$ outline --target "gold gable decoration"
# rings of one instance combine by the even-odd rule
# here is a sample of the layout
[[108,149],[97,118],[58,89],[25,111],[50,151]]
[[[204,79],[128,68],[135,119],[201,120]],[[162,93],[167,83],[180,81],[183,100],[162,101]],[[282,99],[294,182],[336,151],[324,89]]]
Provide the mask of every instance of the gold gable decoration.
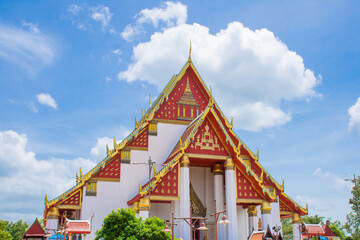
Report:
[[193,188],[192,184],[190,182],[190,201],[192,213],[194,216],[198,216],[205,217],[206,215],[206,209],[203,205]]
[[200,133],[197,137],[195,144],[195,150],[198,146],[200,149],[201,150],[208,150],[215,151],[217,148],[218,150],[219,151],[224,150],[224,149],[219,143],[219,141],[216,135],[212,133],[211,129],[209,132],[209,127],[207,123],[206,122],[205,130],[204,132],[204,128],[201,133],[201,140],[200,137]]

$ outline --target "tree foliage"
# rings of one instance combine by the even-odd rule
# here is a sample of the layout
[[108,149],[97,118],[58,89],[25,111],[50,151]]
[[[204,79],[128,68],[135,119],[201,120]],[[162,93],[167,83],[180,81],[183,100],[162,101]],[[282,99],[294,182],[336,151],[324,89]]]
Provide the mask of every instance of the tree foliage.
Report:
[[346,230],[352,235],[353,239],[358,240],[360,239],[360,176],[359,176],[351,181],[355,184],[354,185],[351,192],[352,194],[352,198],[350,198],[349,203],[351,206],[351,212],[347,215]]
[[1,220],[0,221],[0,239],[5,240],[12,240],[11,234],[8,232],[8,228],[5,221]]
[[321,217],[317,215],[313,216],[306,216],[302,217],[302,221],[307,224],[320,224],[318,223],[324,224],[323,219],[324,221],[324,217]]
[[168,233],[162,232],[165,226],[164,221],[156,217],[149,218],[144,221],[140,218],[141,219],[136,218],[134,210],[130,209],[118,209],[117,211],[113,211],[104,219],[102,228],[96,232],[96,240],[102,239],[106,240],[164,240],[171,239],[171,235]]
[[293,239],[293,233],[292,222],[291,218],[283,218],[285,219],[281,219],[282,225],[282,231],[283,239]]
[[[11,237],[10,239],[15,240],[21,240],[23,235],[26,231],[28,229],[29,225],[27,222],[23,222],[22,220],[18,220],[17,222],[7,221],[0,220],[1,222],[1,224],[5,224],[6,227],[5,228],[7,233],[9,233]],[[4,231],[4,230],[0,230],[0,232],[3,231]],[[0,239],[3,239],[1,236]],[[4,239],[6,239],[5,237]]]

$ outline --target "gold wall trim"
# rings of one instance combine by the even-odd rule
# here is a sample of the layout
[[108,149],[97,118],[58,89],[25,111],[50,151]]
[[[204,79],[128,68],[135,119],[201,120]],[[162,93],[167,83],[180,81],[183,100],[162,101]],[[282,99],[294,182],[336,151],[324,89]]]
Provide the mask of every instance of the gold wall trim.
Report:
[[157,196],[151,195],[150,198],[152,200],[168,201],[171,200],[169,201],[174,200],[180,200],[180,197],[176,196]]
[[97,181],[110,182],[120,182],[120,179],[118,178],[105,178],[95,177],[90,179],[93,181]]
[[259,199],[237,199],[236,202],[239,203],[251,203],[260,204],[264,201],[263,200]]
[[185,155],[191,158],[209,159],[222,160],[224,161],[230,157],[228,156],[223,156],[215,155],[211,155],[195,154],[188,153],[186,154]]
[[58,205],[60,206],[56,206],[60,209],[72,209],[76,210],[77,209],[81,209],[81,206],[77,205]]

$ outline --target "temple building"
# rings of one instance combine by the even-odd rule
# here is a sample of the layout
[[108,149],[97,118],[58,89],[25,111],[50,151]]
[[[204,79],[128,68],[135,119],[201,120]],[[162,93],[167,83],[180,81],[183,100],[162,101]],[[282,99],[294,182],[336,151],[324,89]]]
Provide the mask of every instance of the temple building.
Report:
[[[135,122],[134,130],[120,143],[116,143],[115,138],[113,147],[107,147],[107,156],[85,175],[80,171],[77,175],[76,185],[52,200],[48,201],[46,196],[44,216],[48,230],[55,231],[65,219],[76,220],[92,219],[91,233],[87,232],[86,239],[94,239],[96,230],[101,228],[104,219],[113,209],[124,208],[133,208],[141,218],[156,216],[171,221],[173,212],[176,218],[202,217],[206,219],[205,224],[208,231],[194,231],[196,239],[215,239],[215,232],[218,232],[219,239],[246,240],[253,233],[263,229],[275,229],[281,226],[281,218],[292,218],[294,239],[301,239],[300,224],[302,215],[306,215],[308,211],[284,193],[284,181],[280,185],[260,164],[259,154],[251,151],[233,130],[233,121],[227,119],[193,64],[190,51],[188,60],[178,75],[174,75],[157,98],[143,114],[142,118]],[[182,220],[178,220],[174,231],[177,238],[181,237],[185,240],[193,239],[189,224]],[[226,210],[226,217],[231,222],[217,230],[214,215],[215,209],[219,211]],[[76,235],[71,239],[77,239]]]

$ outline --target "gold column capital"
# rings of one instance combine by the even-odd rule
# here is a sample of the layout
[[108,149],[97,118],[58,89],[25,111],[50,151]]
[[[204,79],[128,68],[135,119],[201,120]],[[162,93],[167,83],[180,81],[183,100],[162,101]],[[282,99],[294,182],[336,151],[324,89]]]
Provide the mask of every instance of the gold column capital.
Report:
[[271,212],[271,207],[269,202],[265,201],[263,201],[261,205],[261,213],[264,214],[270,214]]
[[225,163],[225,170],[233,170],[234,168],[234,162],[232,158],[228,158]]
[[143,197],[145,198],[141,198],[139,204],[139,210],[142,211],[149,211],[149,198],[147,197]]
[[134,209],[135,213],[139,213],[139,201],[135,201],[132,208]]
[[257,212],[258,214],[257,210],[256,205],[250,205],[249,204],[248,209],[247,213],[248,211],[248,216],[251,217],[257,216]]
[[214,175],[222,175],[223,173],[223,165],[220,163],[216,163],[214,166],[213,171]]
[[300,224],[301,222],[301,218],[299,214],[297,213],[293,213],[292,218],[292,223],[295,224]]
[[51,207],[48,211],[47,218],[50,219],[57,219],[59,215],[59,209],[56,207]]
[[184,155],[180,161],[180,167],[189,167],[190,162],[188,156]]

